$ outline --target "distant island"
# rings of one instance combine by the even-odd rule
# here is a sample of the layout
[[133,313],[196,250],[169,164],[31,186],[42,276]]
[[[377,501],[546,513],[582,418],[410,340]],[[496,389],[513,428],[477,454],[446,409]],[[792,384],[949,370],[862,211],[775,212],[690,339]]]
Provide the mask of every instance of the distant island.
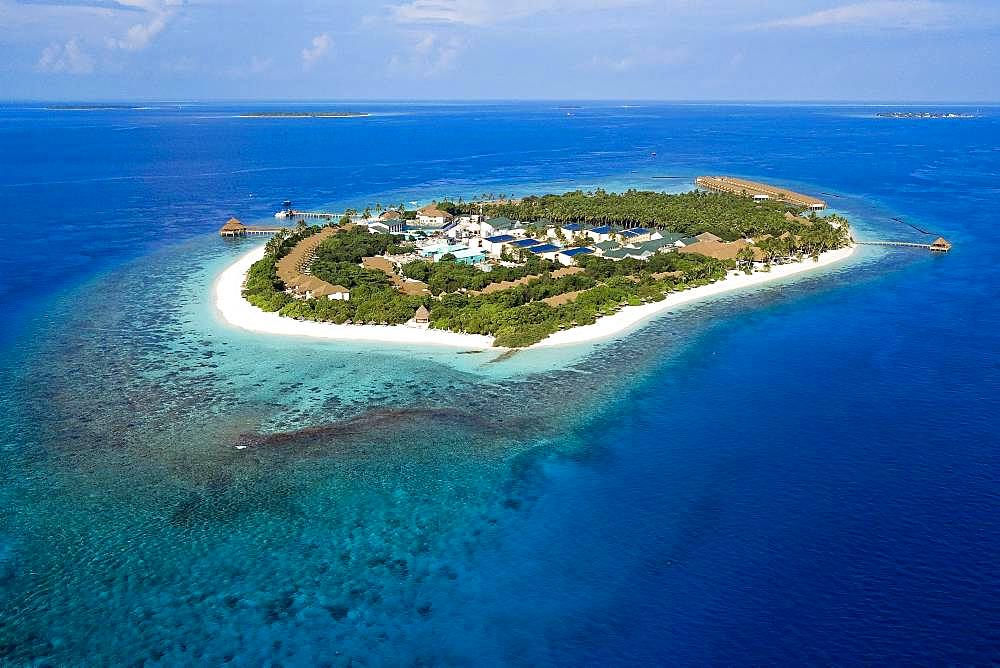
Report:
[[47,110],[59,110],[63,111],[67,110],[74,111],[117,110],[136,110],[141,108],[133,105],[109,104],[82,104],[76,105],[62,104],[56,105],[49,105],[44,108]]
[[251,112],[240,114],[240,118],[333,118],[356,117],[365,117],[371,115],[367,112],[342,111],[334,112],[325,111],[321,112],[272,111],[267,111],[263,112]]
[[946,119],[969,118],[975,118],[976,114],[946,112],[948,113],[928,112],[878,112],[876,116],[882,118],[911,119]]
[[[378,204],[361,212],[352,209],[322,225],[308,225],[305,218],[324,218],[328,213],[285,211],[287,217],[299,218],[294,228],[249,228],[233,218],[219,231],[224,237],[273,232],[273,238],[228,269],[219,281],[217,305],[227,320],[252,330],[323,337],[522,349],[542,342],[567,343],[603,337],[655,312],[694,298],[795,273],[849,256],[854,246],[847,220],[774,198],[762,200],[751,195],[697,190],[680,194],[630,190],[622,194],[598,190],[507,199],[484,195],[482,201],[441,201],[414,211]],[[772,189],[791,199],[791,191]]]

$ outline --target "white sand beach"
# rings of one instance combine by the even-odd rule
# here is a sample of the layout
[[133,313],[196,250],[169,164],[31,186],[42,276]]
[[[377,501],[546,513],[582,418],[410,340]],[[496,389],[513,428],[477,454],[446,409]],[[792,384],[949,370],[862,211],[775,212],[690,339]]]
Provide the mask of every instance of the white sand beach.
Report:
[[[484,349],[492,347],[492,337],[459,333],[402,325],[391,326],[347,325],[295,320],[264,311],[252,305],[241,296],[242,285],[247,272],[252,264],[263,257],[265,248],[261,245],[241,257],[223,271],[215,283],[215,304],[222,318],[230,324],[245,330],[270,334],[310,337],[322,339],[455,347],[465,349]],[[563,346],[592,342],[611,337],[636,326],[658,314],[683,304],[740,289],[754,286],[825,267],[844,260],[852,255],[856,246],[823,253],[818,262],[808,258],[802,262],[772,267],[771,272],[759,272],[749,275],[734,271],[723,281],[671,294],[659,302],[637,306],[629,306],[612,315],[601,318],[595,323],[558,332],[531,347]]]
[[221,274],[215,283],[215,304],[223,319],[232,325],[246,330],[270,334],[299,336],[323,339],[421,345],[448,346],[466,349],[486,349],[492,346],[492,337],[405,326],[340,325],[331,323],[300,321],[261,310],[245,300],[242,295],[242,284],[251,265],[263,257],[265,247],[261,245],[241,257]]
[[854,253],[856,246],[852,245],[845,248],[823,253],[817,262],[809,258],[801,262],[775,266],[768,272],[758,272],[748,275],[742,272],[731,271],[723,281],[670,294],[663,301],[637,306],[626,306],[615,314],[600,318],[595,323],[557,332],[532,347],[544,347],[577,344],[607,338],[633,327],[658,314],[680,305],[731,291],[754,286],[825,267],[844,260]]

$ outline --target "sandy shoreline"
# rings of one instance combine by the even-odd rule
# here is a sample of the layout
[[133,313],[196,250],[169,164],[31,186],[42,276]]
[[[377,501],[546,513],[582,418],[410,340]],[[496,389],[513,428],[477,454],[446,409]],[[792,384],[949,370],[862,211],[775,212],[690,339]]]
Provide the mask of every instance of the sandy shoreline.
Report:
[[[219,275],[214,287],[215,305],[223,320],[238,328],[261,333],[335,340],[389,343],[423,346],[446,346],[467,349],[484,349],[492,347],[492,337],[405,326],[338,325],[331,323],[300,321],[263,311],[247,302],[241,294],[244,277],[252,264],[263,257],[265,248],[261,245],[242,256]],[[772,267],[771,272],[758,272],[748,276],[740,272],[733,272],[723,281],[670,294],[663,301],[639,306],[629,306],[612,315],[600,318],[596,323],[557,332],[531,348],[579,344],[607,338],[620,333],[662,312],[686,303],[821,268],[844,260],[852,255],[856,246],[823,253],[818,262],[807,259],[802,262]]]
[[743,288],[759,285],[782,278],[806,272],[839,262],[851,256],[857,247],[853,246],[823,253],[818,262],[808,258],[801,262],[773,266],[770,272],[756,272],[748,276],[744,272],[730,271],[726,279],[718,282],[669,294],[663,301],[637,306],[626,306],[615,314],[600,318],[593,324],[557,332],[532,347],[544,347],[582,343],[610,337],[634,326],[662,312],[682,304]]

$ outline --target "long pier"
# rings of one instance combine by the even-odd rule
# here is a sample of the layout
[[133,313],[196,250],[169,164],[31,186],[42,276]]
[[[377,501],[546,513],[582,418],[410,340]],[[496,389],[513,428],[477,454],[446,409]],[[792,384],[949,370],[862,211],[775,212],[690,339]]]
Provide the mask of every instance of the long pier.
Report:
[[295,210],[284,210],[275,214],[275,218],[317,218],[329,220],[333,220],[335,218],[339,218],[342,214],[330,212],[301,211]]
[[924,243],[893,241],[855,241],[859,245],[864,245],[898,247],[920,248],[938,252],[947,252],[952,248],[951,243],[942,238],[940,238],[932,243]]

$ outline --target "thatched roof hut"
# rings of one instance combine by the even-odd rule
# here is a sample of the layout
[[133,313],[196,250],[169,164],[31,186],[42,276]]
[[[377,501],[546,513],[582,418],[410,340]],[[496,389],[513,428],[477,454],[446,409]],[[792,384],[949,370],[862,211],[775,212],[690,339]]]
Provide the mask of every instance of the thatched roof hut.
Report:
[[930,244],[930,248],[932,251],[945,252],[949,251],[952,247],[951,243],[942,237],[938,237],[935,241]]
[[440,218],[446,220],[452,220],[453,215],[439,208],[435,202],[418,210],[418,215],[421,216],[433,218]]
[[234,217],[228,220],[220,230],[220,236],[241,236],[246,234],[247,227]]
[[430,314],[427,308],[423,304],[417,308],[415,314],[414,319],[416,323],[420,324],[424,324],[429,323],[429,316]]
[[682,253],[700,254],[709,257],[721,260],[735,260],[740,250],[750,245],[743,239],[728,243],[719,241],[700,241],[677,250]]

